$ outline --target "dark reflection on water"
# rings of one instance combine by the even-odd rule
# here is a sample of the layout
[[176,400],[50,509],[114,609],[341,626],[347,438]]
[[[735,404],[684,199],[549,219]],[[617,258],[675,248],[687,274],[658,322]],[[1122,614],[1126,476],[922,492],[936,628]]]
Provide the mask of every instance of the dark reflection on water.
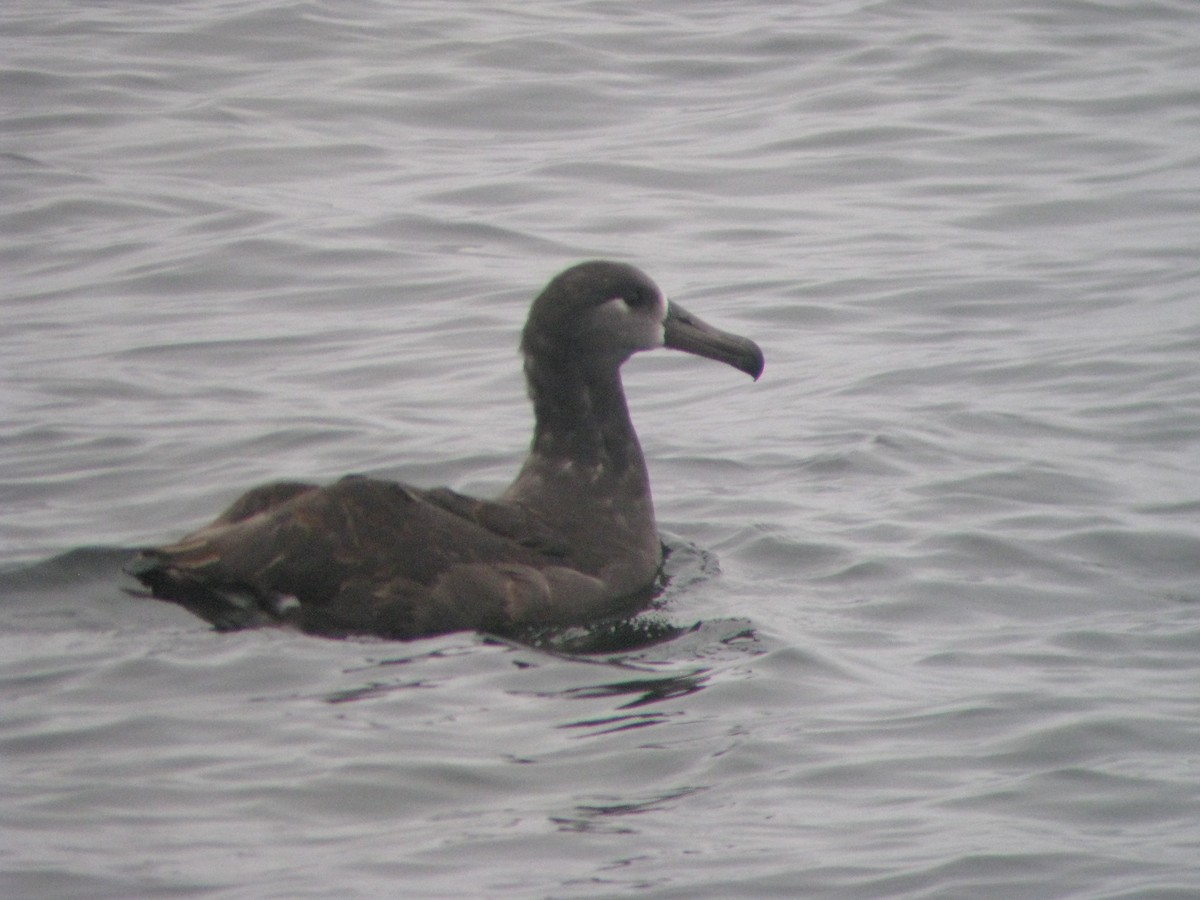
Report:
[[644,615],[633,618],[598,624],[590,627],[565,630],[546,631],[528,635],[525,639],[530,645],[567,655],[586,655],[619,654],[642,650],[673,639],[687,633],[689,629],[651,615]]
[[332,693],[325,696],[326,702],[333,704],[345,703],[382,697],[395,691],[423,688],[429,689],[436,686],[419,680],[408,682],[379,682],[373,681],[361,686]]
[[687,695],[702,690],[708,681],[710,673],[706,668],[692,672],[660,678],[628,680],[572,689],[562,692],[561,696],[568,698],[589,699],[600,697],[620,697],[628,695],[638,695],[616,708],[629,709]]
[[628,817],[664,810],[670,810],[674,802],[693,795],[706,789],[700,786],[683,787],[635,801],[624,800],[607,803],[598,802],[576,806],[572,816],[551,817],[551,821],[566,831],[617,834],[637,834],[637,828],[623,821]]
[[[566,728],[592,729],[587,736],[595,736],[632,730],[665,723],[678,714],[651,713],[638,715],[616,716],[566,723],[559,727]],[[628,704],[620,708],[628,708],[633,704]]]

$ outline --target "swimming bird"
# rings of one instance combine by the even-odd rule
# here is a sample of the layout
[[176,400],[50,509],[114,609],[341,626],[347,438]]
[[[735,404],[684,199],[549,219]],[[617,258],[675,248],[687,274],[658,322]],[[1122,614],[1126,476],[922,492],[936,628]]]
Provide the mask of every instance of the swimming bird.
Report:
[[666,347],[723,362],[758,379],[765,363],[760,348],[748,339],[716,329],[664,297],[653,281],[633,265],[589,260],[555,276],[533,302],[520,344],[535,423],[530,451],[512,484],[496,499],[474,499],[444,487],[425,489],[370,477],[348,476],[326,486],[285,481],[252,488],[209,524],[172,544],[143,550],[127,568],[156,598],[174,601],[222,631],[284,623],[324,636],[369,635],[405,639],[471,629],[511,635],[524,629],[587,624],[642,608],[651,599],[662,558],[645,460],[630,418],[619,367],[636,352]]

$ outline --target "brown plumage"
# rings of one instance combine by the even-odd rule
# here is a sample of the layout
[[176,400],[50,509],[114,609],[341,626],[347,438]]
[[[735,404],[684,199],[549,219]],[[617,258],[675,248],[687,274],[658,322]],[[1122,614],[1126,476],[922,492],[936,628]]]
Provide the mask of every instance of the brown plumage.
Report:
[[282,622],[322,635],[367,634],[404,639],[465,629],[512,633],[522,628],[582,624],[640,608],[651,596],[661,554],[644,459],[626,405],[618,368],[634,352],[665,346],[725,362],[758,378],[764,361],[754,342],[712,328],[665,299],[647,275],[625,264],[597,261],[575,265],[552,280],[534,302],[522,339],[526,376],[536,419],[531,451],[513,484],[496,500],[477,500],[444,488],[426,489],[353,475],[325,487],[286,481],[251,489],[211,523],[173,544],[143,551],[128,568],[156,597],[179,603],[222,631]]

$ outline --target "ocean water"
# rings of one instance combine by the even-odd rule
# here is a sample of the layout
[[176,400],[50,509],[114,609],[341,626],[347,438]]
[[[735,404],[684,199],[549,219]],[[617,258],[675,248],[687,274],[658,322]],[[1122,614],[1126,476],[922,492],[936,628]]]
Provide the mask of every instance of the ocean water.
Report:
[[[0,505],[0,895],[13,898],[620,897],[1188,898],[1200,892],[1200,10],[1192,0],[953,3],[913,0],[489,3],[278,2],[89,3],[55,0],[0,9]],[[533,648],[466,633],[407,643],[323,640],[277,629],[219,635],[178,608],[128,595],[120,567],[132,547],[181,535],[257,481],[363,472],[485,495],[504,487],[526,450],[530,425],[515,344],[531,296],[561,267],[597,255],[633,261],[697,314],[760,341],[768,362],[761,382],[684,355],[646,354],[626,366],[626,387],[649,463],[673,577],[657,615],[683,631],[673,641],[587,653]]]

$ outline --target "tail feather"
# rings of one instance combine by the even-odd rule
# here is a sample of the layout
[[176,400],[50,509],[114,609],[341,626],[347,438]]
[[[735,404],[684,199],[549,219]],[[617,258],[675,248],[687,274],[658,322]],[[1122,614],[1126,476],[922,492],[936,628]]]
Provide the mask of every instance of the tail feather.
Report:
[[210,623],[217,631],[226,632],[280,623],[285,603],[269,602],[243,587],[209,584],[172,565],[169,559],[154,550],[145,550],[127,564],[123,570],[142,583],[154,598],[176,603],[198,617]]

